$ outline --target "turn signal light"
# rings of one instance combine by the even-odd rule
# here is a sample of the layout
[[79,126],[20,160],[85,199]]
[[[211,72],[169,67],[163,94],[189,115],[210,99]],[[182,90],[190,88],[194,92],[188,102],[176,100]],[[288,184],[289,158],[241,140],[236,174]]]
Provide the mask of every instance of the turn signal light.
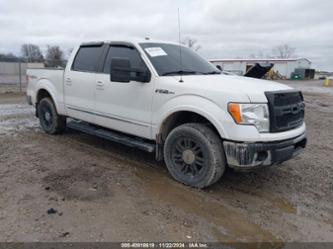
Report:
[[228,110],[231,115],[237,124],[240,124],[241,122],[241,114],[240,105],[235,103],[229,103],[228,106]]

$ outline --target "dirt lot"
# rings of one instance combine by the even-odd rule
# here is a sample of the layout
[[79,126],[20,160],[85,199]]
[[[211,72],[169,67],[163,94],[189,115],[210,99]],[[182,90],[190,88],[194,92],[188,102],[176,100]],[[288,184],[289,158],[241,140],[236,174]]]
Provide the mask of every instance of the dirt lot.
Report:
[[[2,87],[0,92],[0,241],[255,241],[333,241],[333,92],[323,90],[318,83],[319,92],[314,89],[305,89],[306,114],[309,142],[304,154],[279,166],[251,173],[239,173],[229,170],[217,184],[203,191],[186,187],[172,180],[162,163],[156,163],[152,155],[70,130],[59,136],[48,136],[40,131],[33,109],[24,103],[24,96]],[[57,212],[51,215],[46,212],[52,207]],[[300,82],[296,87],[302,87],[305,83]]]

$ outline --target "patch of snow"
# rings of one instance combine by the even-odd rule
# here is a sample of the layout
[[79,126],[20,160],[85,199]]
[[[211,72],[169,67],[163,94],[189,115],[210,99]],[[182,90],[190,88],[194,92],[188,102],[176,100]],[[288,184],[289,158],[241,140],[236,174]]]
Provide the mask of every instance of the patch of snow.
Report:
[[0,122],[0,135],[9,135],[13,134],[17,132],[23,131],[31,129],[38,129],[39,125],[38,119],[34,118],[35,119],[30,118],[20,119],[12,118],[14,119],[9,119],[1,121]]
[[4,116],[18,115],[29,114],[34,114],[34,109],[32,106],[21,104],[2,104],[4,105],[0,105],[0,118]]
[[0,106],[0,135],[11,135],[16,133],[20,131],[24,131],[30,129],[38,129],[39,125],[38,119],[34,117],[34,108],[30,106],[21,104],[5,104]]

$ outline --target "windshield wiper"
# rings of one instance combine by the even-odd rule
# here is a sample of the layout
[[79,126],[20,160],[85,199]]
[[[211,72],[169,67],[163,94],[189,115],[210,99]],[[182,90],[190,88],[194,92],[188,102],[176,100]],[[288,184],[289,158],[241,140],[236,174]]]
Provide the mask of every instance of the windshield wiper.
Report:
[[163,73],[162,76],[173,75],[178,75],[193,74],[202,74],[201,72],[193,71],[180,70],[178,71],[174,71]]
[[221,74],[221,72],[219,71],[210,71],[212,72],[203,73],[206,75],[217,74]]

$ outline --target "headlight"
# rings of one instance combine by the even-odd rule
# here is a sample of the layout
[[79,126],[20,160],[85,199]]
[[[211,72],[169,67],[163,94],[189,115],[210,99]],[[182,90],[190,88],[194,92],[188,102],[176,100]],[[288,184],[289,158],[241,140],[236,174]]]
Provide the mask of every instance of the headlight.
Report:
[[259,132],[268,132],[269,130],[269,113],[267,104],[247,104],[229,103],[228,106],[228,110],[231,115],[237,124],[244,125],[253,125],[257,128]]

